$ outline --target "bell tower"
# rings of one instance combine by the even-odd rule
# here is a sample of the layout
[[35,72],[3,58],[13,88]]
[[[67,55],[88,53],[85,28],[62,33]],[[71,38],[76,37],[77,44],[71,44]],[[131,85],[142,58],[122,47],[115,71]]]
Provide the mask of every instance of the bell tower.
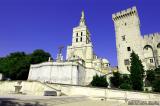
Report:
[[90,33],[87,27],[85,22],[85,18],[84,11],[82,11],[80,20],[79,24],[80,25],[74,28],[73,29],[72,42],[72,46],[83,45],[87,44],[91,42],[90,37]]
[[[82,59],[84,60],[87,65],[87,66],[91,67],[91,61],[93,58],[93,47],[91,42],[90,33],[87,27],[85,19],[84,11],[82,11],[80,21],[78,26],[73,28],[72,39],[72,45],[67,47],[67,57],[66,55],[67,60]],[[89,62],[89,66],[88,64]]]

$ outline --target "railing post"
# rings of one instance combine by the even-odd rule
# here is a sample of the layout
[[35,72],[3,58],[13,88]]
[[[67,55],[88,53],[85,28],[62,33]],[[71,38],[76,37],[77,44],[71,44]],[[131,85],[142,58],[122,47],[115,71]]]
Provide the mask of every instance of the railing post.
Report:
[[125,91],[125,101],[127,104],[128,100],[127,95],[127,91]]

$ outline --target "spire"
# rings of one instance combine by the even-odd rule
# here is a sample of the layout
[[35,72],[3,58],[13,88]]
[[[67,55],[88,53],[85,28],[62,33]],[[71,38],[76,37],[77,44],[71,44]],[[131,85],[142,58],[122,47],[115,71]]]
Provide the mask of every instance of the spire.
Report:
[[85,18],[84,11],[82,11],[81,16],[80,22],[79,25],[82,26],[86,26],[85,22]]

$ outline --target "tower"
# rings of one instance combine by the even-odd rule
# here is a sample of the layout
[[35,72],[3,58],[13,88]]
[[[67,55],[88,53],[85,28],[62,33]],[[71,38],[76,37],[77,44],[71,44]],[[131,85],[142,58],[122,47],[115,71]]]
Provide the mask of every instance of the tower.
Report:
[[129,74],[130,62],[130,55],[132,51],[133,51],[138,54],[141,59],[143,58],[143,54],[142,50],[143,50],[141,45],[142,43],[142,39],[140,31],[140,23],[138,13],[136,7],[131,7],[133,8],[130,8],[114,14],[112,14],[112,19],[114,23],[115,28],[116,40],[117,55],[118,61],[118,66],[120,73],[127,74]]
[[66,55],[67,60],[82,59],[85,61],[86,65],[86,67],[90,67],[92,66],[91,62],[93,58],[93,48],[90,36],[90,33],[87,27],[85,22],[85,18],[84,11],[82,11],[80,21],[78,26],[74,28],[73,27],[72,40],[72,45],[67,47],[67,57]]

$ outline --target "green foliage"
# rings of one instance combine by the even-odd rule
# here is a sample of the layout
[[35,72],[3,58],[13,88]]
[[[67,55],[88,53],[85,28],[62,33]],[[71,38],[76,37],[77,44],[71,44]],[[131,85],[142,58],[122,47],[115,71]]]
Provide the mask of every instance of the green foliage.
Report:
[[108,85],[108,83],[105,76],[98,76],[97,73],[94,77],[93,75],[93,79],[91,83],[92,86],[103,87],[107,87]]
[[147,83],[146,86],[148,84],[148,86],[151,86],[154,92],[160,92],[160,67],[157,68],[153,70],[148,70],[147,73],[146,82],[150,82],[148,83],[150,84]]
[[160,80],[158,80],[160,79],[156,80],[153,82],[153,86],[151,87],[153,87],[153,91],[158,92],[160,92]]
[[132,86],[128,83],[123,83],[120,85],[120,89],[129,90],[133,89],[132,88]]
[[131,90],[132,89],[131,84],[130,78],[129,75],[123,75],[118,72],[114,72],[113,75],[114,76],[110,78],[110,80],[112,87],[114,87],[122,89]]
[[113,72],[113,77],[110,77],[111,86],[114,87],[118,88],[122,82],[121,74],[118,72]]
[[152,86],[154,80],[156,79],[155,72],[154,70],[147,70],[146,75],[147,73],[146,82],[149,82],[147,83],[149,84],[145,83],[147,84],[145,85]]
[[122,83],[126,83],[131,84],[130,76],[125,74],[123,74],[122,77]]
[[160,66],[154,70],[155,74],[155,80],[160,80]]
[[140,60],[138,55],[133,52],[131,54],[131,65],[130,70],[131,76],[130,74],[131,81],[132,89],[142,91],[143,89],[143,85],[144,71],[143,66],[141,60]]
[[155,74],[160,75],[160,66],[154,70],[155,72]]
[[130,79],[129,75],[123,75],[122,78],[122,82],[119,87],[120,89],[131,90],[132,88]]
[[48,53],[42,50],[38,49],[39,50],[35,50],[31,55],[31,64],[35,64],[43,62],[48,60],[49,56],[50,57],[52,56]]
[[27,54],[23,52],[19,52],[11,53],[7,56],[2,58],[0,58],[0,73],[4,73],[2,74],[7,78],[9,78],[13,80],[26,80],[28,77],[29,70],[30,66],[30,64],[34,63],[36,63],[34,64],[42,62],[47,61],[49,56],[50,56],[50,54],[45,52],[42,50],[37,50],[35,51],[31,54]]

